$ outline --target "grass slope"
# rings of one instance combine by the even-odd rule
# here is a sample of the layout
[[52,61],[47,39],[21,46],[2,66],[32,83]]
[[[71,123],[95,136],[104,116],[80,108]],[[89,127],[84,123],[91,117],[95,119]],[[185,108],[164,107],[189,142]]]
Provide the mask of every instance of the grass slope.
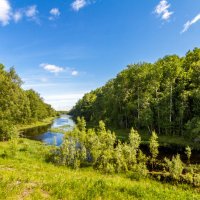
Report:
[[[186,185],[173,185],[165,183],[161,183],[153,180],[147,179],[136,180],[127,175],[103,175],[90,168],[81,169],[76,171],[63,166],[56,166],[50,163],[46,163],[44,158],[48,152],[50,147],[46,146],[41,143],[24,139],[19,139],[19,141],[15,144],[11,142],[0,142],[0,199],[4,200],[9,199],[33,199],[37,200],[48,199],[64,199],[68,200],[73,199],[86,199],[90,200],[95,199],[103,199],[107,200],[112,199],[142,199],[140,200],[150,199],[154,200],[159,199],[165,200],[174,199],[180,200],[189,199],[200,199],[200,195],[199,190]],[[16,155],[13,153],[17,150]]]

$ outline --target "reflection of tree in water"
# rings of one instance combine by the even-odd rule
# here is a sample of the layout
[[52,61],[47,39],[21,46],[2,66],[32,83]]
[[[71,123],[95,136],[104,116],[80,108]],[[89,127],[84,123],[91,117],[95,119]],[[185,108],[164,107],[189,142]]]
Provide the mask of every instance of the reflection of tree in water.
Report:
[[51,126],[52,125],[46,125],[48,126],[43,126],[27,129],[22,131],[20,135],[22,136],[20,137],[24,137],[34,139],[35,137],[48,131],[49,128],[50,130]]

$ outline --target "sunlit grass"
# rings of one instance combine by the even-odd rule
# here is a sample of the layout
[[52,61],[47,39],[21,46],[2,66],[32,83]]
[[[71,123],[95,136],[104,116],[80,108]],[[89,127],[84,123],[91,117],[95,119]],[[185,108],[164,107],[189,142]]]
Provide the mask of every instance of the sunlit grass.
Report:
[[11,143],[10,142],[0,143],[0,199],[68,199],[115,199],[199,199],[200,195],[197,190],[187,185],[173,185],[165,183],[161,183],[150,179],[144,179],[136,180],[125,174],[113,175],[104,175],[95,171],[91,168],[87,168],[75,170],[60,166],[56,166],[45,161],[45,156],[48,152],[50,147],[45,146],[41,143],[24,139],[19,139],[17,148],[17,152],[15,156],[9,155],[9,151]]

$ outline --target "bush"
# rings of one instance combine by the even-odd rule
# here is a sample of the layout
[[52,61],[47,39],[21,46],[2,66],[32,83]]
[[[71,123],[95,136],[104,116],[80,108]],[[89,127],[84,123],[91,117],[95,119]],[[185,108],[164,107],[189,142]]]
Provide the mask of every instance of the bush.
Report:
[[132,128],[129,137],[129,143],[122,144],[119,140],[117,143],[115,134],[108,130],[107,131],[103,121],[100,121],[97,130],[91,129],[87,130],[84,118],[77,118],[77,126],[71,131],[66,133],[67,135],[61,147],[55,148],[50,154],[48,159],[58,164],[63,165],[70,166],[75,169],[79,168],[83,164],[92,164],[93,168],[94,168],[104,173],[117,173],[130,171],[134,170],[138,172],[143,175],[146,173],[146,162],[147,158],[139,149],[141,138],[137,131]]
[[180,158],[180,155],[178,154],[174,157],[173,155],[171,162],[169,159],[165,158],[166,165],[169,171],[171,178],[173,178],[175,180],[179,180],[181,175],[182,175],[183,168],[183,164]]
[[73,168],[74,169],[78,169],[81,165],[86,159],[86,147],[85,149],[84,145],[79,145],[77,141],[74,139],[67,137],[66,137],[62,145],[58,148],[54,148],[52,152],[48,157],[48,160],[50,160],[57,164],[62,165],[68,166]]
[[185,149],[185,153],[187,157],[188,161],[188,163],[190,163],[191,153],[192,155],[191,149],[188,145]]
[[186,173],[183,177],[184,181],[185,181],[190,184],[194,183],[193,182],[193,174],[191,173]]
[[200,187],[200,174],[195,174],[193,180],[193,182],[194,186],[199,187]]
[[153,131],[151,136],[150,139],[150,145],[149,147],[150,149],[151,156],[152,168],[154,163],[155,162],[159,152],[158,149],[159,145],[157,139],[158,141],[158,137],[157,134]]
[[15,126],[10,123],[6,120],[2,120],[4,121],[0,121],[0,141],[5,141],[9,140],[13,138],[17,138],[19,134]]

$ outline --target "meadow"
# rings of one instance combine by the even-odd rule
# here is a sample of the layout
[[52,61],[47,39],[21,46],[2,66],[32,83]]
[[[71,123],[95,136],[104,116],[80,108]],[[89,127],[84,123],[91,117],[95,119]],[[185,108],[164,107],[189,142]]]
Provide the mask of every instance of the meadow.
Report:
[[115,174],[103,174],[89,167],[81,168],[76,170],[63,166],[57,166],[46,161],[46,157],[52,147],[43,144],[39,142],[19,138],[17,141],[0,142],[0,199],[4,200],[9,199],[66,199],[114,199],[164,199],[168,200],[169,199],[190,199],[194,200],[200,198],[200,190],[189,185],[172,183],[161,182],[148,177],[144,178],[135,176],[131,173]]

